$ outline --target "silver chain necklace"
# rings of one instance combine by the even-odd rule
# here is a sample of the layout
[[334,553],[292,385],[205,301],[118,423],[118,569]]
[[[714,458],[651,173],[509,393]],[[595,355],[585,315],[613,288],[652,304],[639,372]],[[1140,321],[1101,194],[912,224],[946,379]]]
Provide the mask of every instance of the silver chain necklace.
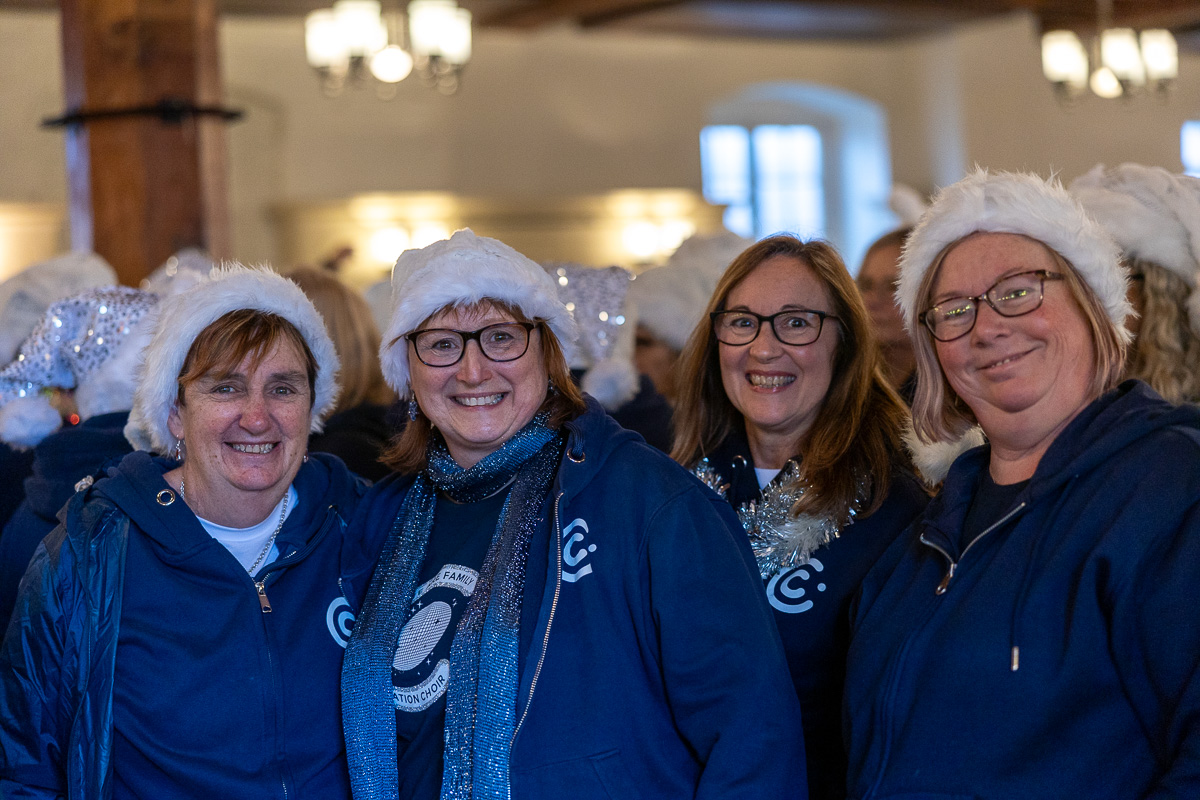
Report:
[[[251,567],[247,569],[248,574],[253,575],[268,554],[276,539],[285,521],[288,505],[289,493],[285,492],[279,520],[275,529],[272,533],[263,549]],[[180,497],[186,504],[185,487],[185,482],[181,475],[180,486]]]

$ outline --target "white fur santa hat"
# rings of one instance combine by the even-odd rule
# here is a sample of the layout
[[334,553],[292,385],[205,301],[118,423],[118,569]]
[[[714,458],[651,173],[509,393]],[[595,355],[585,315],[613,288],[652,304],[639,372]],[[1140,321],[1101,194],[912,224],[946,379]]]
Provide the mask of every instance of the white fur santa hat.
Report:
[[650,329],[656,337],[674,349],[681,351],[703,314],[720,278],[732,261],[754,242],[730,232],[724,231],[713,235],[695,235],[685,240],[663,266],[647,270],[638,275],[629,289],[630,300],[637,311],[638,323]]
[[142,350],[148,342],[158,298],[153,294],[127,287],[112,287],[90,290],[53,303],[21,347],[18,356],[0,372],[0,439],[19,449],[33,447],[61,427],[61,418],[48,399],[46,389],[75,389],[75,401],[81,419],[129,409],[134,387],[134,378]]
[[939,192],[903,247],[896,298],[910,335],[915,335],[922,298],[918,297],[919,286],[933,261],[946,247],[975,232],[999,232],[1021,234],[1041,242],[1065,258],[1096,295],[1125,343],[1131,338],[1124,321],[1133,309],[1126,298],[1127,271],[1121,262],[1121,253],[1109,235],[1056,180],[1047,181],[1032,173],[991,173],[979,168],[973,174]]
[[635,312],[626,302],[632,277],[630,272],[618,266],[598,268],[572,263],[545,265],[557,284],[560,298],[573,315],[579,330],[579,337],[570,364],[572,368],[585,370],[580,386],[610,411],[617,410],[637,394],[639,378],[633,361]]
[[310,300],[296,284],[266,267],[246,267],[239,264],[226,264],[213,269],[209,277],[185,290],[162,301],[154,337],[144,354],[144,362],[125,435],[136,449],[167,453],[174,449],[177,441],[168,428],[168,418],[177,401],[179,376],[191,345],[203,330],[229,312],[242,309],[252,309],[281,316],[295,326],[305,341],[317,364],[311,431],[320,432],[324,418],[333,408],[338,394],[337,373],[340,367],[337,354],[323,321]]
[[1200,260],[1200,197],[1179,177],[1162,168],[1128,163],[1109,169],[1099,165],[1072,182],[1069,188],[1088,213],[1109,231],[1128,258],[1151,262],[1167,269],[1194,286]]
[[380,360],[385,380],[402,397],[409,396],[408,348],[402,336],[415,330],[431,316],[443,308],[471,306],[485,300],[497,300],[517,307],[530,320],[543,320],[558,339],[569,360],[576,334],[576,326],[571,314],[558,296],[556,282],[538,264],[500,241],[478,236],[468,229],[461,229],[446,240],[440,240],[424,248],[404,251],[398,258],[392,276],[393,311],[380,347]]
[[0,284],[0,364],[6,364],[14,359],[21,344],[42,318],[49,306],[56,301],[78,294],[88,289],[115,285],[118,281],[114,270],[102,257],[88,251],[72,251],[28,267]]

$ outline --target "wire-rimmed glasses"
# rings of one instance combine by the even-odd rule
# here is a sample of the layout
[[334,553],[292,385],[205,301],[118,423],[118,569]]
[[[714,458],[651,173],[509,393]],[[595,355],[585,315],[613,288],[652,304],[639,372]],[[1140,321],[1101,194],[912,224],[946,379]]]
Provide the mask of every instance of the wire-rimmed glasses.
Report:
[[1063,274],[1042,270],[1031,270],[1002,277],[981,295],[949,298],[922,312],[918,318],[938,341],[945,342],[953,341],[970,333],[977,321],[979,302],[985,302],[999,315],[1010,318],[1032,313],[1042,305],[1044,297],[1044,285],[1046,280],[1060,280],[1064,278]]

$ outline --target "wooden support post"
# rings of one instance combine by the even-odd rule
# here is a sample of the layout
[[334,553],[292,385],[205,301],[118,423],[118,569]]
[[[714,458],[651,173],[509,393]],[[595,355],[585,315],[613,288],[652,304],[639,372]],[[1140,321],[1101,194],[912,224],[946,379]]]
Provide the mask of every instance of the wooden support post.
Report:
[[[136,285],[177,250],[190,246],[203,248],[218,258],[229,255],[224,120],[217,116],[183,114],[176,122],[147,113],[86,119],[68,125],[66,146],[72,247],[96,251],[112,264],[123,284]],[[61,0],[65,91],[68,114],[122,111],[171,102],[184,107],[216,107],[220,106],[215,0]]]

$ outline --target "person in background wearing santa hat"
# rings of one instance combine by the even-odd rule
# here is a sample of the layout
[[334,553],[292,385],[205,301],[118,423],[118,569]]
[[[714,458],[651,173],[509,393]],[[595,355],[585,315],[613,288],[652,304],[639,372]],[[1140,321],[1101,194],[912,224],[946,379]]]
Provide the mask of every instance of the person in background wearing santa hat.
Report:
[[918,385],[913,408],[915,435],[926,445],[948,447],[978,426],[988,441],[957,456],[928,508],[882,557],[861,585],[847,661],[844,717],[849,751],[848,796],[1124,800],[1131,798],[1200,797],[1200,626],[1196,622],[1196,587],[1200,580],[1200,409],[1171,405],[1140,380],[1122,381],[1128,342],[1127,274],[1117,245],[1062,186],[1034,175],[978,171],[939,193],[906,245],[897,296],[917,352]]
[[674,405],[678,393],[676,363],[692,330],[700,319],[719,278],[734,257],[750,245],[752,241],[727,231],[714,234],[692,235],[680,245],[663,266],[650,268],[638,274],[629,288],[629,301],[637,319],[634,358],[638,372],[650,378],[657,392]]
[[[114,285],[118,282],[115,272],[100,256],[84,251],[72,251],[25,268],[0,284],[0,365],[7,365],[17,357],[19,347],[43,318],[47,308],[54,302],[89,289]],[[24,499],[24,480],[32,471],[34,455],[29,447],[8,444],[0,435],[0,473],[5,479],[0,482],[0,529],[4,526]],[[21,431],[12,432],[10,438],[20,438]]]
[[[270,271],[230,265],[160,303],[153,337],[147,347],[125,435],[137,449],[94,483],[86,479],[62,511],[62,522],[38,547],[23,580],[0,656],[0,794],[6,797],[128,798],[349,798],[350,788],[338,708],[338,678],[353,612],[340,587],[352,564],[365,570],[375,559],[345,527],[366,487],[337,458],[306,452],[309,433],[317,431],[336,400],[338,358],[321,318],[297,285]],[[102,329],[90,328],[99,347]]]
[[1130,273],[1130,297],[1135,313],[1127,322],[1134,339],[1129,356],[1126,377],[1141,379],[1172,403],[1200,401],[1200,294],[1196,290],[1200,266],[1200,180],[1189,176],[1175,175],[1161,168],[1129,163],[1107,169],[1100,165],[1071,183],[1068,189],[1119,244]]
[[[0,626],[7,626],[20,580],[39,542],[58,525],[58,514],[81,480],[97,473],[108,461],[122,457],[132,449],[124,434],[136,385],[136,372],[142,353],[152,334],[157,295],[127,287],[113,287],[91,290],[52,304],[12,362],[0,372],[0,438],[10,444],[32,448],[35,455],[32,476],[25,481],[25,499],[0,534]],[[50,390],[73,391],[79,424],[61,429],[61,417],[46,397]]]

